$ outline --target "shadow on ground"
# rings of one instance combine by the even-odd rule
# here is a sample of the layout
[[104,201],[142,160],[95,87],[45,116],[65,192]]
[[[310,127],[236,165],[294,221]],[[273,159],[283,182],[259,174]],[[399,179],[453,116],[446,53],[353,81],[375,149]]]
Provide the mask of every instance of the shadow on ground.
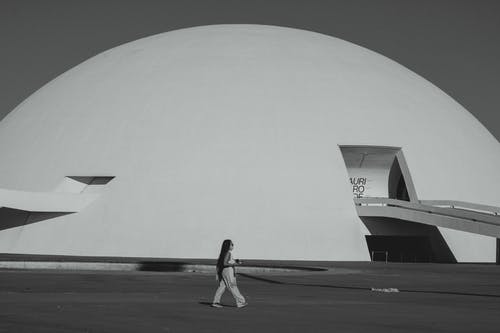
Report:
[[[183,272],[197,270],[205,271],[208,269],[215,269],[215,263],[207,263],[199,264],[191,262],[169,261],[140,261],[138,271],[171,272]],[[274,266],[257,264],[255,265],[250,264],[241,266],[237,269],[247,270],[264,271],[275,271],[279,272],[288,271],[307,271],[311,272],[322,271],[327,271],[328,269],[316,267],[281,265]]]
[[142,271],[166,272],[182,272],[186,270],[188,263],[184,262],[178,262],[158,261],[144,261],[139,263],[139,270]]
[[[253,275],[245,273],[238,273],[238,275],[251,279],[267,283],[283,285],[288,285],[310,287],[329,288],[338,289],[357,290],[372,291],[372,287],[341,286],[337,285],[317,284],[312,284],[292,282],[279,281],[279,280],[260,277]],[[452,291],[421,290],[397,289],[400,291],[398,292],[413,293],[441,294],[448,295],[473,296],[483,297],[487,297],[500,298],[500,295],[493,294],[471,293]]]

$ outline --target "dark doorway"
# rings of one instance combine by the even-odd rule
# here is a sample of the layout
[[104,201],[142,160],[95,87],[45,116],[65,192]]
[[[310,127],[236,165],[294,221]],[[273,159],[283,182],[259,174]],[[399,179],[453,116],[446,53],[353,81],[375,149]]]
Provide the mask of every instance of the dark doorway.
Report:
[[370,255],[373,261],[405,262],[433,262],[433,254],[429,237],[423,236],[391,236],[369,235],[366,238]]
[[499,265],[500,265],[500,240],[498,237],[496,240],[496,264]]

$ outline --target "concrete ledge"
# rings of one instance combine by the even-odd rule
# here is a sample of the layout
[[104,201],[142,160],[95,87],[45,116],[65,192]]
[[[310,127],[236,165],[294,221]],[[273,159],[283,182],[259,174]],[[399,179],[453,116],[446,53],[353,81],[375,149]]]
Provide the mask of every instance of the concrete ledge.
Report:
[[[0,269],[43,269],[66,270],[139,271],[176,272],[190,272],[211,273],[215,274],[215,259],[207,259],[155,258],[133,257],[101,257],[79,256],[53,255],[10,254],[0,253]],[[298,272],[304,272],[325,271],[329,269],[327,264],[319,262],[250,260],[244,260],[244,265],[237,267],[237,272],[246,273]]]
[[[189,272],[210,273],[215,274],[215,265],[201,264],[195,264],[176,262],[141,262],[131,263],[109,262],[90,262],[68,261],[19,261],[10,260],[6,261],[0,261],[0,269],[37,269],[70,270],[85,270],[108,271],[145,271],[168,272]],[[285,272],[325,271],[328,270],[323,268],[295,267],[263,266],[247,266],[237,266],[237,273],[262,273]]]
[[122,271],[131,271],[138,270],[140,264],[128,263],[116,263],[94,262],[60,262],[54,261],[50,262],[38,261],[0,261],[0,268],[5,269],[45,269],[68,270],[99,270]]

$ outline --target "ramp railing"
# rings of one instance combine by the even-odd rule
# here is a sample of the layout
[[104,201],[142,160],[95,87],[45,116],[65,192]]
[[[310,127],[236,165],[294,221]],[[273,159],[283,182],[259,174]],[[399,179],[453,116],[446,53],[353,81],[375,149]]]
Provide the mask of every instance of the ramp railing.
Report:
[[424,200],[417,202],[412,202],[394,199],[384,198],[353,198],[359,217],[387,217],[425,224],[438,226],[500,238],[500,208],[498,207],[477,204],[458,201],[434,200]]

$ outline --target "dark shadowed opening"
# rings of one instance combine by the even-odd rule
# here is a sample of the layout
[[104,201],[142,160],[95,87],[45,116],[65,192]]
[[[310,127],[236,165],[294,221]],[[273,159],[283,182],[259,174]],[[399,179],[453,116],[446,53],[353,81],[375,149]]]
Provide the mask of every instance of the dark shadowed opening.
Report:
[[55,218],[61,216],[66,215],[71,213],[63,212],[30,212],[22,210],[15,209],[3,207],[0,210],[0,230],[4,230],[47,220]]
[[500,240],[498,237],[496,240],[496,264],[499,265],[500,265]]
[[385,253],[387,253],[387,261],[394,262],[433,262],[433,253],[431,247],[429,238],[425,236],[375,236],[371,235],[366,237],[368,247],[373,261],[385,261]]
[[395,158],[390,169],[388,180],[388,197],[392,199],[402,200],[406,201],[410,201],[410,199],[407,188],[405,180],[399,163],[397,158]]
[[388,261],[403,262],[429,262],[456,263],[456,259],[437,227],[429,225],[397,219],[380,217],[362,217],[361,219],[372,235],[366,236],[367,243],[371,257],[372,251],[376,251],[374,261],[385,261],[385,257],[384,252],[388,252]]

